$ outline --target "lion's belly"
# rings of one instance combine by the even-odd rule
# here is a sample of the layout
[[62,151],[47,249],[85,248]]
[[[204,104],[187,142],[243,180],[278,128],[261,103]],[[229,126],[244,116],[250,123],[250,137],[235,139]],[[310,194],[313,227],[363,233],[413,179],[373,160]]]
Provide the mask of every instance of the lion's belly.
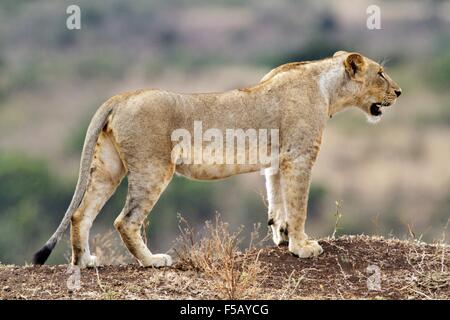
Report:
[[238,174],[253,172],[257,171],[261,169],[261,165],[218,165],[196,164],[182,164],[176,166],[176,171],[177,173],[192,179],[205,180],[210,180],[221,179],[229,177]]

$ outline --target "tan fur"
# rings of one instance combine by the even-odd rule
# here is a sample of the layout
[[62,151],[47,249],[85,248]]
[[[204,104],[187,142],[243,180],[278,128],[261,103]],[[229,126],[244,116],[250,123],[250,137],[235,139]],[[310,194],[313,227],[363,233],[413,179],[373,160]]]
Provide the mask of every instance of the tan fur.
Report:
[[224,132],[228,128],[278,129],[280,136],[280,167],[277,175],[266,175],[269,204],[269,219],[273,221],[272,228],[276,244],[288,241],[290,251],[300,257],[309,257],[318,255],[323,251],[316,241],[308,240],[305,230],[306,213],[311,171],[319,151],[323,132],[327,121],[332,115],[350,106],[356,106],[369,114],[372,103],[392,104],[396,98],[395,90],[400,91],[399,87],[385,73],[383,78],[378,74],[381,68],[377,63],[356,53],[338,52],[334,57],[318,61],[294,63],[281,66],[271,71],[256,86],[220,93],[192,94],[181,94],[157,90],[144,90],[115,96],[108,101],[108,105],[113,105],[113,109],[95,148],[95,157],[92,164],[89,184],[81,205],[72,218],[72,229],[73,263],[84,266],[92,263],[87,241],[89,229],[98,212],[124,176],[128,175],[129,190],[125,206],[114,224],[130,252],[145,266],[158,266],[171,265],[170,256],[151,254],[140,234],[141,225],[176,171],[192,179],[220,179],[231,175],[265,169],[260,165],[174,164],[171,160],[171,152],[174,144],[171,140],[171,134],[175,129],[184,128],[192,132],[194,121],[202,121],[204,130],[216,127]]

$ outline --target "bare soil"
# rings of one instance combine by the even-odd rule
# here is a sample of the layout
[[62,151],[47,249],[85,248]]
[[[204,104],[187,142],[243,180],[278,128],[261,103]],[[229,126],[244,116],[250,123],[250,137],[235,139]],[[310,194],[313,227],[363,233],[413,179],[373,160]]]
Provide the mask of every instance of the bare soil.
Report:
[[[335,239],[324,239],[319,242],[325,251],[321,256],[311,259],[300,259],[289,253],[286,247],[269,247],[252,250],[245,259],[258,259],[261,265],[261,272],[252,279],[254,286],[247,288],[244,298],[261,299],[450,299],[450,253],[448,245],[438,244],[431,245],[412,241],[403,241],[378,237],[356,236],[346,236]],[[81,271],[81,289],[69,290],[67,284],[69,275],[67,265],[49,266],[12,266],[0,265],[0,299],[219,299],[224,298],[217,289],[219,284],[226,287],[227,283],[215,283],[215,279],[178,261],[173,267],[160,269],[144,268],[134,264],[121,266],[102,266]]]

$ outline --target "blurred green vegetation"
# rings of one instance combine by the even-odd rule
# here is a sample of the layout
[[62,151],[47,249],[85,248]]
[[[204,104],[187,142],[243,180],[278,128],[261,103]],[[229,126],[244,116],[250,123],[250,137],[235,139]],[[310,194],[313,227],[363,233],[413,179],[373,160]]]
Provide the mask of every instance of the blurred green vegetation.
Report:
[[87,80],[95,78],[120,78],[124,73],[126,67],[124,63],[122,63],[120,59],[117,59],[112,56],[108,54],[98,54],[91,57],[85,57],[78,63],[77,68],[78,72],[82,79],[86,79]]
[[443,89],[448,89],[450,86],[450,49],[443,52],[434,62],[431,67],[432,73],[432,77],[435,83],[438,88]]
[[443,101],[443,103],[439,104],[433,112],[428,112],[418,115],[416,119],[417,124],[423,126],[435,125],[446,126],[450,126],[450,99],[446,100],[448,101]]
[[39,241],[43,241],[58,223],[54,216],[61,216],[71,197],[71,187],[52,175],[47,164],[43,160],[33,159],[26,155],[19,153],[1,153],[0,158],[0,242],[1,261],[24,263],[23,258],[30,255],[34,249],[33,245]]
[[0,7],[2,11],[3,9],[5,13],[9,13],[10,14],[15,12],[18,10],[20,10],[20,8],[34,1],[32,0],[2,0],[0,3]]
[[300,61],[307,61],[321,59],[332,56],[336,52],[345,48],[351,52],[351,47],[343,43],[340,43],[334,40],[325,41],[322,39],[317,39],[313,38],[308,41],[308,43],[292,50],[281,52],[277,52],[276,54],[262,55],[256,58],[255,62],[272,68],[286,63]]

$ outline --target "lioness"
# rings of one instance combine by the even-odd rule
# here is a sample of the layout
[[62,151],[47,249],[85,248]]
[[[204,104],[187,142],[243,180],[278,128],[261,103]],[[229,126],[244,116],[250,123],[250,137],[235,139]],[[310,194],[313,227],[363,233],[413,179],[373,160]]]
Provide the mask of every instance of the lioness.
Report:
[[401,89],[384,71],[382,66],[358,53],[339,51],[332,57],[318,61],[300,62],[286,64],[272,70],[256,86],[219,93],[195,94],[180,94],[157,90],[144,90],[114,96],[104,103],[95,114],[88,128],[82,153],[78,182],[70,206],[56,231],[41,250],[34,255],[34,263],[43,264],[71,221],[72,264],[82,267],[95,265],[96,258],[90,254],[88,239],[91,226],[98,213],[124,177],[128,175],[128,193],[125,206],[113,224],[131,253],[143,266],[171,266],[171,257],[165,254],[151,254],[140,234],[142,223],[170,181],[175,172],[193,179],[221,179],[232,175],[265,169],[261,164],[190,164],[174,161],[172,153],[174,143],[171,139],[171,133],[180,128],[191,130],[195,121],[202,121],[203,127],[224,129],[229,128],[279,129],[279,171],[266,174],[266,183],[269,206],[268,214],[275,244],[288,243],[289,251],[301,258],[318,256],[323,250],[317,241],[309,240],[305,232],[305,223],[311,170],[318,154],[325,124],[332,115],[350,106],[357,106],[373,119],[378,120],[382,117],[382,108],[391,106],[401,94]]

